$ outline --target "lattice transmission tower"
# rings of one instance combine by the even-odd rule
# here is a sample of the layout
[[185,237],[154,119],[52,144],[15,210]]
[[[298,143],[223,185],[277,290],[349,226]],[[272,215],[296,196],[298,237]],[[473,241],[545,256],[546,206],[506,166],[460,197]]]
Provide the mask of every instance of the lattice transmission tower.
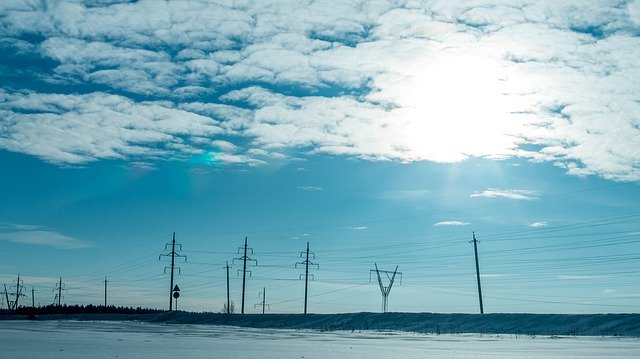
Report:
[[[386,313],[388,310],[388,297],[395,280],[396,275],[400,275],[400,285],[402,280],[402,272],[397,272],[398,268],[398,265],[392,273],[391,271],[379,270],[375,262],[375,270],[370,270],[370,277],[369,281],[371,282],[371,278],[374,271],[376,273],[382,296],[382,313]],[[384,274],[389,283],[386,287],[383,283],[383,280],[381,274]]]

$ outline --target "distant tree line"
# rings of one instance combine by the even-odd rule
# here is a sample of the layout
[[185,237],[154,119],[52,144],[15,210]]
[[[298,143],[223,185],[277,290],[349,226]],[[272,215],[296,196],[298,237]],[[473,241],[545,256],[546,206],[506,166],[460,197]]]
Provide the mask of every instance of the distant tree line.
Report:
[[0,315],[29,315],[66,314],[150,314],[163,312],[163,310],[137,307],[137,308],[130,307],[94,305],[93,304],[85,305],[62,305],[60,306],[52,304],[46,306],[34,307],[22,306],[14,310],[0,309]]

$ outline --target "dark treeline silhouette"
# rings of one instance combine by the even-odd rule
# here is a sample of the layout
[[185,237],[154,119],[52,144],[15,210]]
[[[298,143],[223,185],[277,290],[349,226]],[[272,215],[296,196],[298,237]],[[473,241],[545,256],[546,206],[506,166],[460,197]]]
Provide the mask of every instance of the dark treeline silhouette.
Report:
[[0,315],[36,315],[59,314],[150,314],[163,312],[163,310],[137,307],[138,308],[117,306],[90,305],[62,305],[60,306],[52,304],[51,305],[36,307],[27,307],[23,306],[11,311],[4,309],[0,310]]

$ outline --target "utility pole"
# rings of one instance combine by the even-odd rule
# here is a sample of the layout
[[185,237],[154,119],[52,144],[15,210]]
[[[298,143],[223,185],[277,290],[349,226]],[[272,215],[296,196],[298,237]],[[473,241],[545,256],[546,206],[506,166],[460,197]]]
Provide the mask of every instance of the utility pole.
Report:
[[57,304],[60,308],[61,304],[62,292],[63,290],[67,291],[64,288],[64,285],[62,281],[62,277],[61,276],[54,291],[57,291],[57,293],[54,299],[54,302],[57,301]]
[[[172,238],[172,242],[165,244],[165,252],[171,245],[171,252],[164,254],[159,254],[159,260],[164,256],[171,257],[171,263],[170,270],[171,276],[170,280],[169,303],[169,311],[173,311],[173,299],[174,277],[174,269],[178,269],[178,274],[182,273],[180,267],[175,267],[175,257],[184,258],[184,263],[186,263],[187,259],[186,255],[178,254],[175,249],[176,245],[178,245],[180,249],[178,250],[182,251],[182,244],[176,243],[175,238],[175,231]],[[166,274],[168,267],[164,267],[164,273]]]
[[[300,258],[306,258],[304,261],[295,263],[296,269],[298,265],[305,265],[305,275],[304,273],[305,281],[305,285],[304,308],[304,314],[307,314],[307,306],[308,292],[309,270],[309,265],[315,266],[319,270],[319,265],[310,261],[309,258],[311,254],[312,259],[315,259],[315,254],[309,251],[309,242],[307,242],[306,252],[301,252]],[[301,279],[302,275],[301,273],[298,278]],[[313,280],[313,275],[311,275],[311,276]]]
[[473,230],[473,239],[470,243],[474,243],[475,262],[477,281],[478,294],[479,298],[480,314],[484,314],[482,295],[481,286],[480,275],[478,257],[477,245],[477,241],[475,236],[475,232]]
[[262,308],[262,314],[265,314],[265,307],[269,307],[269,311],[270,309],[270,305],[268,304],[266,304],[266,287],[263,287],[263,291],[260,293],[258,295],[259,298],[262,297],[262,302],[254,305],[254,308],[261,306]]
[[19,298],[21,297],[25,297],[27,296],[21,292],[24,288],[23,282],[20,278],[20,277],[19,273],[15,285],[16,289],[15,293],[10,294],[15,297],[15,301],[13,303],[13,309],[17,311],[19,303]]
[[7,288],[5,283],[4,285],[4,292],[6,300],[7,308],[10,312],[11,308],[11,302],[9,300]]
[[[238,252],[239,255],[243,249],[243,256],[239,258],[234,258],[232,262],[243,260],[243,268],[242,270],[243,274],[242,293],[241,310],[241,314],[244,314],[245,295],[246,275],[247,271],[246,267],[247,265],[247,261],[254,262],[257,267],[257,261],[247,256],[247,252],[250,251],[251,255],[253,255],[253,249],[247,246],[247,237],[245,237],[245,242],[243,247],[239,247]],[[251,271],[249,271],[249,276],[251,276]]]
[[[393,272],[381,270],[379,270],[376,263],[374,263],[375,267],[375,270],[370,270],[370,277],[369,281],[371,282],[371,276],[374,271],[376,273],[382,296],[382,313],[386,313],[388,310],[388,297],[395,280],[396,275],[399,274],[400,276],[400,284],[402,279],[402,273],[398,272],[397,273],[398,265]],[[381,273],[385,274],[389,281],[389,285],[385,286],[381,277]],[[388,275],[392,273],[391,277]]]
[[105,277],[104,282],[104,306],[107,307],[107,284],[109,281],[108,282],[107,277]]
[[35,308],[35,293],[34,295],[35,291],[33,287],[32,287],[31,291],[32,297],[32,307]]
[[60,277],[60,281],[58,287],[58,306],[62,305],[61,304],[61,299],[62,283],[62,277]]
[[227,308],[227,314],[230,314],[230,309],[231,311],[230,304],[230,296],[229,277],[229,271],[230,267],[227,260],[226,265],[224,268],[226,269],[226,276],[227,296],[227,305],[226,310]]

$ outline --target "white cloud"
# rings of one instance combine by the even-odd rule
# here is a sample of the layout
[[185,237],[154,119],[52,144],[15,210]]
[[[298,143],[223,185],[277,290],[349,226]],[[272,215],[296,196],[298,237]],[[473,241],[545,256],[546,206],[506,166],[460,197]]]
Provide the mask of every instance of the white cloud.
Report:
[[630,18],[636,25],[640,26],[640,1],[638,0],[634,0],[636,1],[631,1],[627,6],[629,13]]
[[534,222],[528,225],[530,227],[536,228],[547,227],[548,225],[548,223],[544,221],[540,222]]
[[393,191],[390,191],[382,193],[381,198],[385,199],[398,200],[408,200],[421,199],[431,194],[431,190],[397,190]]
[[[220,132],[250,141],[252,149],[278,153],[326,153],[370,160],[456,162],[472,157],[503,159],[518,157],[552,163],[577,176],[596,175],[616,181],[640,181],[639,85],[631,79],[640,77],[640,37],[638,32],[640,1],[624,3],[564,1],[526,1],[506,6],[504,1],[407,3],[400,7],[390,1],[361,4],[323,1],[302,4],[277,1],[247,1],[240,6],[203,1],[139,2],[86,7],[82,2],[61,0],[51,4],[10,2],[0,3],[2,46],[16,53],[49,59],[54,65],[14,70],[26,79],[4,87],[1,104],[0,148],[35,155],[53,163],[74,164],[109,158],[152,161],[156,158],[184,158],[186,154],[209,151],[202,143],[191,143],[184,135],[207,137],[214,142]],[[253,154],[221,150],[230,157],[227,163],[252,162]],[[159,109],[174,120],[162,122],[151,113]],[[35,79],[44,83],[37,91],[25,87]],[[120,106],[99,102],[110,95]],[[63,128],[70,143],[56,140]]]
[[313,186],[298,186],[297,188],[300,190],[309,192],[313,192],[320,191],[324,188],[321,187]]
[[452,220],[448,220],[450,221],[443,221],[435,223],[433,226],[465,226],[471,224],[468,222],[458,221]]
[[537,192],[529,190],[515,189],[504,190],[496,188],[490,188],[480,192],[476,192],[470,195],[470,197],[500,198],[515,200],[535,200],[539,198]]
[[245,164],[250,166],[254,166],[263,165],[267,163],[261,160],[255,159],[249,156],[245,155],[234,154],[221,152],[222,153],[209,153],[209,161],[212,163],[237,164]]
[[252,148],[247,151],[247,153],[253,156],[263,157],[268,158],[279,160],[283,160],[288,158],[286,155],[278,152],[272,151],[267,151],[263,149],[257,148]]
[[157,170],[157,166],[153,163],[140,161],[133,161],[135,162],[131,162],[126,165],[122,166],[124,168],[133,170],[141,172],[148,172]]
[[230,142],[222,140],[215,140],[211,142],[213,146],[223,151],[224,152],[236,152],[239,148],[234,144]]
[[556,278],[562,280],[585,280],[596,279],[607,278],[607,276],[602,276],[594,275],[596,276],[590,275],[557,275]]
[[348,227],[349,229],[361,231],[359,230],[365,230],[369,228],[370,227],[364,226],[359,226],[351,227],[352,226]]
[[56,232],[44,230],[26,230],[24,231],[20,231],[5,233],[0,233],[0,241],[7,241],[17,243],[49,246],[67,249],[73,249],[90,247],[91,243],[58,233]]
[[480,277],[483,278],[487,279],[496,278],[502,278],[506,276],[503,274],[487,273],[485,274],[481,274]]
[[0,90],[0,114],[4,116],[0,130],[0,147],[37,156],[54,163],[77,164],[102,159],[153,158],[199,153],[203,151],[197,145],[188,143],[184,136],[213,136],[225,132],[218,122],[208,117],[176,109],[163,102],[135,102],[124,97],[102,93],[93,93],[85,95],[64,95],[27,92],[23,93],[8,93]]
[[37,230],[42,228],[41,226],[26,224],[21,224],[6,222],[0,222],[0,229],[4,229],[23,230]]

